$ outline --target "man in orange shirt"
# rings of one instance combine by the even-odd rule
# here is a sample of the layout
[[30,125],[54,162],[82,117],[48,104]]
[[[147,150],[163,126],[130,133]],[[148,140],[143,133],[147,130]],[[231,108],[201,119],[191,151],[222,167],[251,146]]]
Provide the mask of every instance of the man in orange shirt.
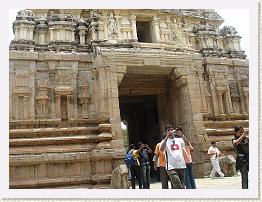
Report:
[[[166,162],[165,151],[160,151],[160,144],[159,142],[156,146],[155,151],[155,155],[154,168],[156,171],[158,166],[159,166],[160,172],[160,178],[162,186],[162,189],[168,189],[168,183],[169,177],[166,170]],[[163,138],[165,138],[165,132],[163,135]],[[159,165],[157,165],[157,162],[159,162]]]

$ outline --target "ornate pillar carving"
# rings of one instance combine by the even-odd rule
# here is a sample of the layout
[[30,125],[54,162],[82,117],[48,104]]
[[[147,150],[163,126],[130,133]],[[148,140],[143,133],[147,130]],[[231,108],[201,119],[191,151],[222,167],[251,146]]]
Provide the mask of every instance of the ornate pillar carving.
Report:
[[159,18],[158,18],[155,16],[154,15],[152,23],[153,27],[153,37],[154,41],[152,42],[156,43],[160,41],[160,37],[159,22]]
[[137,35],[136,20],[136,16],[135,15],[131,15],[130,18],[131,23],[132,37],[133,40],[136,41],[138,40]]
[[68,119],[70,119],[74,118],[73,109],[73,96],[70,94],[71,95],[67,95],[67,101],[68,115]]
[[23,115],[24,119],[28,119],[29,111],[28,107],[29,109],[29,96],[25,96],[23,97],[24,107],[24,117]]
[[222,93],[220,92],[217,93],[218,100],[219,112],[220,114],[224,114],[224,109],[223,104]]
[[56,117],[59,119],[61,119],[61,109],[60,102],[61,96],[59,95],[55,95],[55,99],[56,109]]

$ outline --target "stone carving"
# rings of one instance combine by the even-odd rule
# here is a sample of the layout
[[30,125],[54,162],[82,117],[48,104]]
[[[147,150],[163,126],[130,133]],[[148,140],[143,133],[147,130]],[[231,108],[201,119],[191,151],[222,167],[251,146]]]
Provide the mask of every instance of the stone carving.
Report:
[[225,175],[226,176],[233,176],[237,174],[236,171],[236,162],[235,158],[231,155],[225,155],[227,156],[220,157],[219,160],[220,167],[222,171]]
[[33,12],[30,10],[20,10],[17,14],[16,19],[20,19],[21,18],[22,19],[26,19],[34,17],[33,16]]
[[128,183],[128,170],[126,165],[120,165],[120,166],[116,168],[113,170],[110,184],[111,184],[111,188],[116,189],[127,189],[129,188]]
[[68,70],[60,69],[58,70],[57,71],[56,76],[55,80],[56,80],[57,85],[62,85],[60,86],[67,85],[71,85],[71,81],[72,73]]
[[118,25],[116,20],[115,17],[114,17],[112,12],[110,12],[110,15],[108,20],[108,24],[109,36],[113,39],[115,39],[118,33]]
[[37,104],[37,117],[40,118],[47,118],[49,113],[49,105],[48,88],[48,81],[44,80],[38,80],[37,84],[38,90],[38,94],[36,98]]

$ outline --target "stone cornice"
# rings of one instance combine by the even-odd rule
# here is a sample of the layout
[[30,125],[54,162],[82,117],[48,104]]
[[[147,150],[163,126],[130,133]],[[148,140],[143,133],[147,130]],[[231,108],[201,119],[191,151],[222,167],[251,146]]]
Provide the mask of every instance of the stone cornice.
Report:
[[78,53],[69,53],[71,54],[61,53],[48,52],[40,53],[35,52],[17,51],[9,51],[9,59],[12,60],[54,60],[74,61],[88,62],[92,62],[92,54]]

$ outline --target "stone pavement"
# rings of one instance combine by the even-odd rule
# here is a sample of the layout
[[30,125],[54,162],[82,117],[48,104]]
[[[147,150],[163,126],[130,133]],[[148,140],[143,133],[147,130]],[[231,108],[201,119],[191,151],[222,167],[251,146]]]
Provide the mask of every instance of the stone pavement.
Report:
[[[219,177],[214,179],[208,178],[195,179],[196,183],[197,189],[221,189],[219,188],[226,189],[241,189],[241,175],[237,175],[232,177],[219,178]],[[159,182],[155,183],[152,183],[151,185],[151,189],[161,189],[161,183]],[[170,187],[172,186],[170,185],[169,185]]]

